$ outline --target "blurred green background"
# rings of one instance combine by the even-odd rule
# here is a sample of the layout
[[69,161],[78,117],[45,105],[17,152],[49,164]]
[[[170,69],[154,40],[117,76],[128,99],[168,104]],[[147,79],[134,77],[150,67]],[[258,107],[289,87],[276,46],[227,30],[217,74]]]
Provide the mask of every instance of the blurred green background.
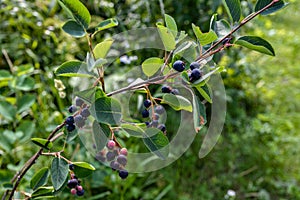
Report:
[[[300,129],[300,69],[299,65],[300,29],[298,22],[300,18],[300,1],[290,0],[290,5],[285,9],[267,17],[259,17],[243,28],[240,34],[257,35],[269,40],[276,52],[276,57],[270,57],[244,49],[232,48],[222,53],[220,64],[227,66],[227,73],[222,73],[227,93],[227,113],[225,126],[219,141],[209,155],[202,159],[197,158],[204,133],[197,135],[191,147],[181,158],[169,166],[156,172],[141,174],[131,174],[126,181],[122,181],[109,168],[93,162],[97,169],[93,176],[84,179],[83,184],[86,190],[85,199],[178,199],[182,200],[215,199],[256,199],[267,200],[300,199],[300,153],[299,149]],[[72,88],[67,79],[62,79],[66,88],[60,92],[54,85],[55,76],[53,72],[56,66],[70,59],[84,59],[87,47],[82,39],[76,40],[63,32],[60,28],[67,17],[55,1],[11,1],[5,0],[0,2],[0,42],[1,46],[0,63],[0,195],[6,189],[2,184],[9,181],[26,161],[38,148],[30,142],[30,137],[46,137],[55,126],[61,123],[67,114],[67,108],[71,103]],[[192,36],[191,23],[200,26],[203,30],[207,29],[211,15],[217,12],[219,18],[226,17],[221,1],[187,0],[182,2],[169,0],[161,1],[125,0],[119,1],[83,0],[92,15],[95,23],[107,18],[116,17],[121,24],[117,27],[97,36],[96,40],[99,41],[113,34],[139,27],[154,26],[157,21],[162,21],[164,12],[174,17],[180,29],[185,30]],[[73,160],[93,160],[78,139],[68,145],[65,155]],[[50,163],[48,158],[42,158],[26,175],[19,189],[31,193],[29,182],[35,170]],[[244,14],[248,14],[255,1],[242,1]],[[66,188],[56,199],[74,199]],[[150,51],[137,54],[139,61],[156,54]],[[116,66],[106,73],[121,73],[125,68]],[[136,148],[134,144],[126,144],[131,151]],[[8,64],[6,54],[10,58],[12,65]],[[9,108],[10,112],[6,113],[4,108]]]

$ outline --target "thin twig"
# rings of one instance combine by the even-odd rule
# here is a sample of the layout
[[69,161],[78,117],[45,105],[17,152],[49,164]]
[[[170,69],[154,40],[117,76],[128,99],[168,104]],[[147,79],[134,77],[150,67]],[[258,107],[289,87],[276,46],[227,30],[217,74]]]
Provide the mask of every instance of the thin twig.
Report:
[[14,70],[14,66],[10,58],[9,57],[9,56],[6,50],[4,49],[2,49],[2,52],[10,68],[10,70],[13,74]]

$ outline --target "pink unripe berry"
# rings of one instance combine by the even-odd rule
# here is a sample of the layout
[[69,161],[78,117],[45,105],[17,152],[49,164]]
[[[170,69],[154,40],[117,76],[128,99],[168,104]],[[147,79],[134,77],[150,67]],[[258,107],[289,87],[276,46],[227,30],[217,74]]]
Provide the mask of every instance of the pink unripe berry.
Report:
[[83,187],[79,185],[78,187],[77,185],[77,190],[80,191],[84,190],[83,189]]
[[78,191],[74,188],[71,189],[71,194],[75,195],[77,192]]
[[122,148],[120,151],[120,154],[126,156],[127,156],[128,153],[126,148]]
[[107,148],[111,150],[115,147],[116,143],[112,140],[109,140],[107,144]]

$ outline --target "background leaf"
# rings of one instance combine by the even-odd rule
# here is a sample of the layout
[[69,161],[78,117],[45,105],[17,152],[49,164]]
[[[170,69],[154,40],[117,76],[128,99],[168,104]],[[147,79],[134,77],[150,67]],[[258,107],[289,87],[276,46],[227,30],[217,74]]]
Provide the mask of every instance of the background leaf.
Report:
[[35,173],[30,182],[30,185],[33,190],[36,190],[37,188],[42,186],[46,184],[47,182],[48,177],[50,173],[49,168],[47,167],[45,167],[39,170],[39,171]]
[[142,69],[145,75],[149,77],[154,75],[163,65],[164,64],[163,59],[162,59],[155,57],[151,57],[153,58],[149,58],[145,60],[142,64]]
[[245,36],[241,37],[234,43],[240,45],[255,51],[259,51],[258,52],[273,56],[275,56],[275,53],[273,48],[270,43],[269,43],[265,40],[259,37],[255,36]]
[[77,37],[81,37],[85,36],[86,33],[83,27],[75,21],[74,20],[70,20],[68,21],[64,24],[62,28],[64,31],[72,36]]
[[192,105],[189,100],[185,98],[182,96],[170,94],[164,94],[161,103],[167,104],[171,106],[174,110],[185,110],[191,112],[192,112]]
[[52,161],[51,168],[51,178],[53,186],[56,191],[60,189],[62,187],[68,176],[68,172],[69,168],[68,167],[68,163],[63,159],[55,157]]
[[178,30],[177,31],[177,26],[175,21],[174,18],[167,14],[163,15],[165,16],[166,27],[171,30],[172,35],[173,33],[174,38],[176,38]]
[[17,112],[20,113],[27,110],[28,109],[34,104],[35,100],[35,96],[30,94],[26,94],[23,96],[19,99],[18,98],[17,105]]
[[0,113],[2,116],[8,120],[12,121],[15,117],[17,111],[15,107],[9,103],[5,101],[0,101]]
[[225,7],[228,13],[228,14],[232,20],[234,22],[238,22],[240,20],[241,12],[241,7],[240,0],[223,0],[224,4]]

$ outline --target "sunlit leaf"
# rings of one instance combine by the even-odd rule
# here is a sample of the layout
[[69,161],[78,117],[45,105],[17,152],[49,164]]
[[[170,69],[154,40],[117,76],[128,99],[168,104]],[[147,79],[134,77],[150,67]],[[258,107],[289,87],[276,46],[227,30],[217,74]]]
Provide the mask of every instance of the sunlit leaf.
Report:
[[31,141],[35,144],[43,148],[50,149],[52,148],[53,145],[54,144],[46,139],[40,138],[32,138]]
[[165,94],[164,96],[163,94],[163,98],[161,102],[162,103],[167,104],[173,108],[175,110],[185,110],[191,112],[192,112],[192,105],[190,101],[182,96],[170,94]]
[[176,44],[175,39],[175,38],[172,33],[169,29],[161,25],[157,25],[159,32],[159,34],[164,45],[166,51],[173,51],[171,50],[175,49]]
[[273,48],[270,43],[263,39],[259,37],[255,36],[242,36],[244,37],[240,37],[235,43],[235,44],[240,45],[255,51],[259,51],[258,52],[273,56],[275,56],[275,53]]
[[174,18],[169,15],[165,14],[164,17],[165,15],[165,20],[167,28],[170,29],[172,34],[173,34],[174,38],[176,38],[177,32],[178,32],[176,23],[174,19]]
[[196,36],[201,45],[204,46],[208,44],[210,44],[216,40],[218,39],[218,37],[214,31],[212,30],[211,30],[207,33],[202,33],[202,32],[199,27],[193,24],[192,23],[192,28],[194,32],[194,33]]
[[155,57],[151,57],[153,58],[149,58],[145,60],[142,64],[142,69],[145,75],[149,77],[154,75],[160,68],[164,63],[163,59],[162,59]]

